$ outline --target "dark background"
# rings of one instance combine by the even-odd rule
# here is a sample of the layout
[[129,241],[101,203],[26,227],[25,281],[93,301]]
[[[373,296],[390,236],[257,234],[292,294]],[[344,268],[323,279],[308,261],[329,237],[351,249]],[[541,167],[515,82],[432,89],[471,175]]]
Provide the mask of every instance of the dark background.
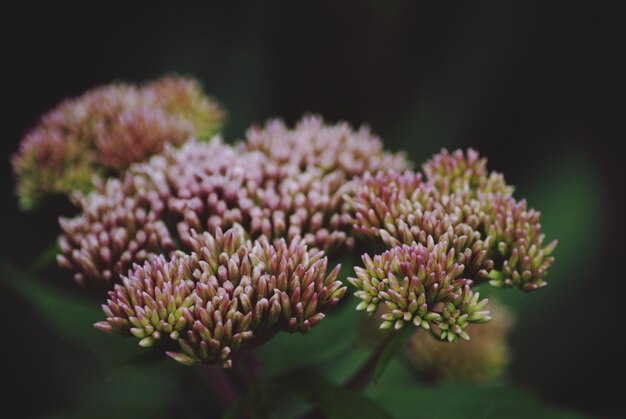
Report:
[[[18,3],[3,7],[2,44],[3,116],[0,256],[23,268],[58,234],[56,219],[59,213],[72,213],[69,206],[58,202],[35,213],[24,214],[17,210],[9,159],[24,132],[35,123],[40,115],[64,98],[114,80],[141,81],[172,72],[196,76],[230,113],[224,135],[230,142],[242,137],[247,125],[278,115],[292,123],[305,112],[319,113],[331,121],[346,120],[355,125],[368,123],[390,149],[405,149],[417,164],[441,148],[475,147],[517,187],[517,193],[543,212],[543,225],[548,237],[560,239],[549,287],[531,296],[505,295],[517,312],[517,328],[511,339],[514,351],[510,380],[550,403],[598,416],[617,416],[623,411],[624,303],[624,162],[622,121],[626,104],[623,88],[624,14],[617,2],[466,2],[452,6],[420,1],[387,1],[247,2],[229,1],[212,4],[108,2],[99,7],[90,1],[75,5]],[[47,329],[40,316],[4,280],[0,285],[3,300],[0,311],[3,320],[2,377],[5,397],[25,416],[59,412],[72,403],[73,360],[77,350]],[[58,287],[72,289],[71,279],[59,275]]]

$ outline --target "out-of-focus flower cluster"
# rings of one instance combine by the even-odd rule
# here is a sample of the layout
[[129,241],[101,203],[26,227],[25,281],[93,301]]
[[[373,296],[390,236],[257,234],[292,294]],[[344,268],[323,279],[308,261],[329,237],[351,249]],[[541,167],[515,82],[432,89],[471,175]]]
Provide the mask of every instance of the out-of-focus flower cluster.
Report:
[[[466,330],[472,336],[470,341],[461,340],[456,344],[442,344],[440,339],[428,333],[424,333],[418,328],[411,332],[402,351],[403,355],[421,379],[428,381],[464,380],[481,383],[497,381],[503,377],[510,358],[510,353],[507,339],[514,322],[513,316],[506,307],[496,299],[491,299],[484,309],[490,310],[491,321],[484,324],[469,324]],[[377,343],[381,337],[380,324],[385,321],[378,316],[364,316],[361,335],[364,342]],[[381,313],[390,313],[388,308],[382,306]],[[391,333],[387,331],[381,333]]]
[[[75,273],[76,280],[81,283],[87,281],[109,285],[135,263],[142,263],[157,254],[171,255],[176,249],[189,249],[191,231],[214,233],[217,228],[227,229],[235,223],[241,224],[251,237],[284,238],[288,241],[301,236],[307,245],[330,251],[352,247],[355,239],[349,234],[351,217],[343,199],[343,188],[349,180],[368,171],[380,171],[391,165],[404,170],[410,166],[401,154],[391,154],[382,150],[381,141],[364,128],[354,132],[347,124],[325,125],[319,117],[306,117],[290,130],[281,121],[270,121],[264,129],[254,128],[249,131],[246,140],[235,147],[224,144],[217,138],[207,143],[190,142],[178,149],[169,148],[146,163],[132,165],[120,179],[113,178],[99,186],[98,190],[78,200],[83,213],[72,219],[60,219],[64,234],[60,240],[62,254],[58,258],[60,264]],[[292,159],[286,158],[292,153],[296,156]]]
[[356,277],[349,279],[357,289],[356,296],[362,300],[358,307],[373,314],[383,302],[391,312],[384,313],[382,327],[400,328],[408,321],[432,331],[435,336],[452,341],[459,337],[470,339],[465,330],[468,323],[484,321],[490,317],[480,309],[485,305],[469,287],[487,280],[495,287],[518,287],[528,292],[547,285],[543,279],[555,259],[550,255],[557,241],[545,245],[537,211],[528,208],[525,200],[518,201],[513,196],[513,188],[505,184],[502,174],[486,171],[486,160],[470,149],[465,153],[458,151],[451,153],[444,150],[423,166],[425,178],[419,173],[395,171],[368,173],[352,182],[344,198],[352,210],[353,232],[361,237],[378,239],[391,250],[372,259],[364,255],[365,268],[356,268]]
[[335,306],[347,289],[337,278],[339,265],[327,274],[327,260],[323,251],[308,248],[300,238],[288,242],[281,238],[271,243],[264,236],[253,242],[247,238],[244,229],[237,224],[224,233],[218,228],[215,235],[193,233],[189,239],[192,252],[176,252],[169,262],[162,256],[153,258],[142,266],[136,265],[109,294],[109,299],[103,307],[108,319],[95,325],[100,329],[111,333],[132,335],[139,339],[139,345],[146,347],[152,346],[160,339],[165,338],[179,343],[179,351],[171,351],[167,354],[183,364],[215,363],[228,368],[232,363],[231,354],[243,344],[250,343],[266,334],[279,330],[304,333],[324,318],[323,311]]
[[213,101],[204,95],[198,83],[193,79],[174,77],[166,77],[141,87],[128,84],[112,84],[91,90],[79,97],[66,100],[41,118],[37,126],[25,135],[21,142],[19,150],[13,158],[13,165],[17,180],[17,192],[23,209],[32,209],[47,194],[70,194],[77,191],[90,191],[93,177],[119,173],[131,164],[161,152],[166,144],[180,145],[190,138],[207,139],[220,128],[224,115],[223,110]]
[[489,323],[482,325],[468,325],[468,332],[472,337],[471,341],[462,341],[455,345],[442,345],[438,339],[433,339],[430,335],[416,332],[412,333],[403,349],[404,356],[415,369],[418,375],[428,380],[467,380],[475,382],[486,382],[498,380],[503,376],[510,357],[509,347],[506,340],[513,323],[512,315],[507,311],[505,307],[491,299],[486,307],[490,312],[493,318]]

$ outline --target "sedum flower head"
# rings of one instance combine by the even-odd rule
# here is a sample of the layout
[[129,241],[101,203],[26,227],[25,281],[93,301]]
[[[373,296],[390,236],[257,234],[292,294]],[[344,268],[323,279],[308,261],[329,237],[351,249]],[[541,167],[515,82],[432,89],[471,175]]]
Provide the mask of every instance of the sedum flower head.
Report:
[[346,197],[353,210],[353,231],[362,237],[379,239],[388,247],[417,243],[425,245],[431,237],[435,243],[447,242],[455,249],[455,259],[466,266],[465,275],[476,282],[487,280],[494,286],[516,286],[529,292],[546,285],[543,278],[554,261],[551,253],[557,242],[544,245],[544,236],[540,231],[539,212],[527,208],[525,200],[517,201],[512,197],[513,188],[506,185],[502,176],[497,173],[487,174],[484,160],[471,150],[464,154],[460,151],[450,154],[445,150],[425,165],[426,181],[417,173],[380,172],[375,175],[367,174],[353,182]]
[[104,176],[124,170],[133,162],[140,161],[163,150],[165,144],[180,145],[191,137],[205,139],[219,128],[224,114],[219,106],[203,94],[197,82],[191,79],[172,77],[167,77],[141,87],[133,85],[116,83],[91,90],[76,98],[66,100],[41,118],[37,126],[25,135],[20,144],[19,151],[13,156],[13,167],[18,181],[17,190],[21,205],[25,209],[33,208],[45,196],[51,194],[70,194],[76,191],[90,191],[92,176]]
[[505,184],[503,176],[496,172],[487,173],[487,158],[481,158],[478,152],[470,148],[465,152],[458,150],[451,153],[444,149],[429,160],[422,166],[427,182],[432,185],[442,194],[467,191],[471,193],[477,191],[484,193],[489,192],[501,192],[506,195],[513,193],[513,188]]
[[356,309],[371,313],[380,312],[382,329],[401,328],[411,322],[441,340],[455,341],[470,338],[469,324],[489,322],[488,311],[483,310],[488,300],[479,301],[479,295],[472,290],[473,285],[487,281],[495,287],[518,287],[525,291],[531,291],[547,285],[543,278],[555,260],[551,255],[557,241],[545,245],[537,211],[528,208],[525,200],[518,201],[513,196],[513,188],[505,184],[502,174],[486,172],[486,161],[474,151],[450,153],[444,150],[423,166],[425,176],[411,171],[400,172],[391,170],[357,177],[345,189],[345,201],[351,215],[353,232],[357,237],[381,241],[389,250],[373,257],[363,255],[364,267],[355,267],[356,277],[348,279],[356,289],[355,295],[361,300]]
[[[353,246],[354,239],[350,234],[350,218],[346,211],[342,189],[357,168],[352,167],[349,173],[339,166],[323,166],[323,159],[303,167],[296,158],[293,162],[276,160],[259,150],[225,145],[218,138],[206,143],[189,142],[178,149],[169,148],[145,163],[132,165],[120,179],[113,178],[100,185],[96,191],[77,200],[83,212],[73,219],[61,219],[64,234],[60,240],[62,254],[58,258],[60,264],[74,273],[79,282],[88,281],[108,285],[135,263],[142,263],[154,254],[162,253],[169,255],[176,249],[190,249],[191,230],[214,232],[217,228],[226,229],[237,223],[241,224],[253,239],[265,235],[269,239],[284,238],[288,241],[301,236],[307,245],[330,251]],[[379,153],[371,155],[369,161],[363,155],[363,167],[377,167],[383,161],[401,158]],[[340,128],[317,128],[321,132],[349,132],[344,124]],[[282,142],[278,138],[270,144],[280,151]],[[309,128],[307,140],[313,138]]]
[[108,320],[96,324],[97,328],[110,333],[135,336],[143,347],[153,346],[158,340],[166,339],[177,344],[179,350],[166,352],[169,356],[184,364],[216,363],[223,367],[231,367],[232,353],[246,343],[251,344],[268,333],[279,330],[304,333],[324,318],[324,311],[336,305],[347,290],[337,278],[339,266],[327,274],[327,259],[322,251],[307,248],[302,240],[295,239],[288,243],[284,238],[271,243],[264,237],[253,242],[249,239],[241,226],[236,225],[223,234],[219,228],[215,235],[194,233],[190,240],[193,251],[189,253],[177,252],[169,262],[162,256],[153,259],[142,266],[136,265],[109,294],[109,299],[103,308]]
[[540,213],[532,209],[528,209],[526,201],[522,200],[518,202],[511,197],[495,196],[493,202],[486,203],[484,217],[484,234],[491,238],[493,247],[489,249],[493,254],[493,259],[499,262],[488,274],[490,284],[496,287],[509,287],[516,286],[526,291],[532,291],[547,285],[543,278],[554,262],[553,251],[557,244],[556,239],[544,246],[545,235],[541,231],[541,226],[539,222]]
[[256,213],[262,216],[255,224],[262,226],[269,230],[271,226],[281,234],[302,234],[309,244],[321,247],[328,251],[344,247],[351,248],[354,240],[349,234],[350,224],[343,199],[343,192],[346,182],[369,171],[379,171],[391,168],[406,169],[411,166],[403,153],[391,153],[383,150],[382,141],[365,126],[355,130],[348,123],[326,124],[320,116],[305,116],[290,129],[282,120],[269,120],[264,127],[253,126],[247,131],[245,140],[238,147],[239,151],[260,153],[265,159],[265,171],[273,177],[272,184],[261,192],[264,202]]
[[186,77],[166,76],[148,85],[146,92],[165,112],[190,123],[193,127],[193,137],[199,140],[208,140],[219,131],[225,116],[225,112],[216,102],[205,95],[198,80]]
[[382,141],[365,126],[355,130],[347,123],[343,122],[335,125],[327,125],[320,116],[305,116],[291,130],[282,120],[269,120],[264,128],[254,126],[247,131],[246,140],[239,146],[243,151],[259,150],[273,162],[280,165],[294,165],[302,170],[313,167],[320,169],[323,173],[341,172],[348,178],[361,175],[367,171],[374,172],[391,168],[398,170],[408,170],[411,166],[403,153],[392,153],[384,151]]
[[409,168],[410,164],[402,153],[390,153],[383,150],[381,140],[365,127],[355,130],[348,123],[326,124],[320,116],[305,116],[291,129],[282,120],[269,120],[264,127],[253,126],[246,132],[246,139],[236,147],[241,153],[253,153],[263,157],[264,181],[256,194],[258,204],[251,227],[253,234],[258,232],[270,236],[286,236],[302,235],[309,245],[314,245],[330,251],[343,247],[351,248],[354,241],[349,234],[349,218],[345,212],[342,192],[346,182],[369,171],[386,170],[390,167]]
[[488,300],[479,300],[479,294],[470,289],[472,281],[462,276],[465,267],[455,261],[455,250],[445,242],[435,244],[431,236],[426,246],[419,244],[397,246],[372,258],[368,254],[363,255],[364,267],[355,267],[356,276],[347,280],[359,290],[355,294],[361,301],[356,309],[374,313],[383,305],[389,310],[381,315],[382,321],[380,328],[385,329],[393,328],[399,329],[410,323],[430,332],[441,340],[455,341],[459,338],[470,340],[466,329],[469,323],[482,323],[490,320],[488,312],[483,310]]
[[[188,245],[191,228],[188,221],[192,210],[185,212],[186,206],[198,205],[199,197],[193,200],[189,188],[194,185],[185,184],[185,179],[194,178],[194,174],[184,171],[203,164],[205,171],[197,174],[205,176],[209,185],[213,185],[216,178],[220,186],[225,186],[219,174],[227,169],[237,171],[243,168],[234,164],[235,152],[217,138],[207,143],[187,143],[179,151],[168,147],[162,155],[153,157],[149,163],[132,165],[121,179],[111,178],[97,186],[97,190],[86,196],[78,196],[76,202],[82,211],[80,215],[70,219],[61,217],[59,222],[64,234],[59,239],[61,254],[57,256],[58,264],[74,273],[74,279],[80,284],[91,283],[109,287],[134,264],[141,264],[159,254],[168,256],[181,246],[177,229],[183,232],[184,243]],[[189,198],[188,202],[183,202],[172,192],[176,186],[180,195]],[[196,189],[200,187],[200,182],[195,182]],[[233,217],[233,222],[240,220]]]

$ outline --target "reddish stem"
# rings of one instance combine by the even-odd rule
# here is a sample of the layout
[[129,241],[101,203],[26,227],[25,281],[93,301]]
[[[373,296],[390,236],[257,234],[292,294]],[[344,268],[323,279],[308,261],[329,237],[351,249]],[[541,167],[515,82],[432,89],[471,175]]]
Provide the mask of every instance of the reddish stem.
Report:
[[203,368],[207,377],[208,377],[210,383],[213,388],[218,400],[219,405],[224,409],[228,408],[233,403],[237,397],[238,393],[237,389],[232,381],[221,368],[215,365],[210,365]]

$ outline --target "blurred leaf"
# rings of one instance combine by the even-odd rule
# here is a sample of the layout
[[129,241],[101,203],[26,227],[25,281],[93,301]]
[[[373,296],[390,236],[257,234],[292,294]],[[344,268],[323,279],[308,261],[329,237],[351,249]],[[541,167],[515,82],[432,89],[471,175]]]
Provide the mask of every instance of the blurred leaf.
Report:
[[336,385],[325,379],[312,373],[304,372],[290,375],[285,378],[282,383],[288,390],[296,393],[322,411],[330,418],[345,418],[349,417],[368,418],[390,418],[392,417],[383,409],[359,392],[346,389]]
[[501,385],[481,385],[474,383],[451,382],[434,385],[418,384],[403,363],[395,358],[390,364],[388,372],[381,380],[379,385],[368,387],[365,392],[367,396],[391,413],[394,418],[416,418],[416,412],[420,412],[429,419],[467,417],[494,418],[580,418],[581,416],[545,403],[535,396],[519,388]]
[[0,279],[10,288],[30,304],[49,330],[76,345],[88,350],[105,363],[116,363],[127,358],[140,351],[139,347],[130,340],[113,337],[95,329],[92,324],[104,317],[98,303],[79,295],[73,295],[55,288],[38,279],[31,273],[19,270],[6,260],[0,258]]
[[[576,155],[565,155],[551,165],[538,171],[527,185],[520,185],[516,196],[525,196],[530,206],[540,211],[542,230],[546,236],[546,242],[556,238],[559,242],[554,252],[556,263],[549,271],[547,287],[529,296],[517,290],[512,290],[502,293],[498,291],[497,295],[517,308],[524,304],[524,312],[542,317],[551,306],[548,302],[562,299],[564,295],[570,294],[585,283],[584,269],[589,269],[590,264],[580,264],[581,260],[591,260],[602,246],[589,246],[590,243],[604,243],[601,233],[605,222],[602,216],[604,199],[601,182],[593,168],[583,157]],[[534,304],[533,308],[540,311],[530,310],[526,304]],[[491,290],[485,289],[486,293],[491,294]]]
[[385,345],[374,367],[372,375],[372,383],[377,384],[380,378],[386,369],[393,356],[400,350],[408,338],[414,330],[411,326],[405,326],[394,334],[391,338]]
[[22,297],[28,301],[48,325],[60,334],[72,340],[80,340],[82,326],[88,326],[91,319],[99,315],[99,307],[85,298],[73,296],[53,288],[36,279],[32,274],[18,269],[5,260],[0,260],[0,277],[6,285],[14,290]]
[[278,376],[296,368],[304,368],[323,365],[349,351],[357,342],[360,323],[359,314],[353,309],[356,304],[350,296],[346,296],[340,305],[327,313],[327,317],[317,325],[306,335],[296,333],[290,334],[286,332],[281,332],[260,348],[258,352],[262,363],[264,372],[269,376]]
[[54,243],[45,248],[34,260],[30,267],[30,271],[35,273],[40,271],[44,268],[54,263],[56,259],[56,255],[60,252],[58,245],[55,241]]
[[359,345],[353,346],[345,353],[341,354],[341,356],[331,360],[323,365],[316,367],[315,372],[324,376],[325,378],[338,385],[344,385],[362,366],[371,357],[372,353],[375,348],[365,345],[359,342]]
[[244,411],[249,398],[246,396],[241,396],[234,400],[222,415],[222,419],[238,419],[243,417]]
[[128,369],[146,367],[152,367],[158,363],[171,362],[171,360],[164,355],[165,351],[157,343],[154,347],[138,349],[136,347],[131,351],[131,355],[116,362],[109,374],[104,380],[109,380]]
[[88,388],[79,389],[74,398],[74,405],[67,410],[51,417],[58,418],[108,418],[112,417],[123,418],[149,417],[154,418],[181,417],[175,411],[182,401],[181,399],[179,366],[164,363],[159,365],[127,368],[120,372],[113,378],[91,384]]
[[581,258],[588,258],[593,256],[591,252],[599,250],[601,246],[590,248],[589,243],[605,244],[601,235],[606,221],[602,215],[605,211],[605,197],[602,188],[603,183],[594,167],[582,156],[574,154],[562,157],[552,165],[536,175],[533,183],[529,185],[525,194],[530,205],[541,211],[542,229],[548,240],[556,238],[560,241],[554,252],[556,259],[555,267],[563,273],[576,273],[580,271]]
[[310,366],[321,365],[349,350],[356,343],[358,332],[358,321],[357,314],[353,307],[352,301],[349,297],[341,306],[329,312],[326,318],[305,335],[294,333],[281,332],[259,349],[259,353],[265,372],[271,376],[280,375],[295,368],[304,368]]

